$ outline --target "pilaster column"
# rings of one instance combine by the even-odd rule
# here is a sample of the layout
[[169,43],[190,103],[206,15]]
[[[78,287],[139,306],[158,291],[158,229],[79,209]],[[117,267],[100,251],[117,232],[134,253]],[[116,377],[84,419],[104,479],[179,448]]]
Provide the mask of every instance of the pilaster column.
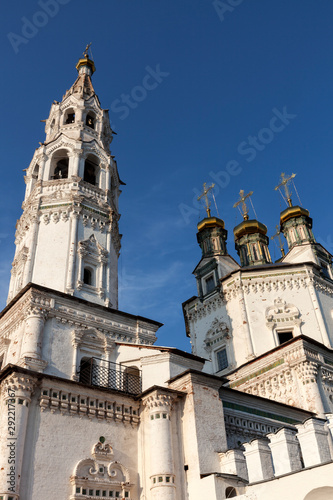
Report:
[[318,364],[312,361],[306,361],[301,362],[295,366],[296,371],[298,378],[302,384],[301,389],[302,387],[303,396],[304,400],[303,405],[307,410],[317,413],[320,417],[324,416],[325,411],[323,404],[317,381],[317,377],[319,368]]
[[42,349],[42,336],[47,312],[39,307],[31,307],[28,311],[28,315],[26,319],[21,352],[21,357],[25,357],[25,356],[34,358],[41,359]]
[[68,267],[66,289],[67,293],[73,294],[75,287],[75,266],[77,251],[77,236],[78,230],[79,212],[72,212],[71,219],[71,225],[70,248],[68,258]]
[[106,226],[106,247],[108,254],[108,262],[106,268],[106,282],[105,286],[106,292],[106,296],[107,306],[112,306],[111,293],[111,223]]
[[20,500],[20,482],[25,441],[29,408],[31,397],[36,380],[32,377],[15,373],[3,381],[1,399],[0,426],[2,430],[2,438],[0,448],[0,496],[5,500],[13,499],[14,500]]
[[308,286],[309,292],[313,302],[313,309],[315,313],[318,325],[319,330],[321,334],[324,345],[332,349],[332,347],[328,333],[323,319],[322,310],[317,298],[315,287],[315,279],[310,275],[308,282]]
[[38,165],[39,163],[39,168],[38,179],[36,180],[43,180],[44,178],[44,171],[46,162],[48,158],[48,156],[44,153],[40,156],[39,160]]
[[79,176],[79,167],[80,163],[81,151],[74,151],[72,155],[69,155],[70,159],[69,166],[68,178],[70,178],[73,176]]
[[244,341],[246,344],[248,354],[247,355],[247,359],[252,359],[254,356],[254,351],[251,333],[249,323],[246,307],[244,292],[242,287],[242,283],[240,281],[240,289],[238,293],[239,307],[241,319],[242,327],[242,332],[244,337]]
[[77,381],[79,380],[78,371],[79,364],[78,361],[79,345],[81,341],[82,335],[82,333],[74,330],[72,333],[73,356],[72,375],[72,380]]
[[142,401],[146,408],[148,419],[148,432],[149,440],[150,460],[151,500],[176,500],[176,492],[173,453],[171,425],[170,419],[174,396],[161,390],[156,390]]
[[105,189],[110,191],[111,189],[111,176],[110,165],[106,165],[106,169],[105,167],[106,173],[106,184]]
[[39,219],[37,213],[32,217],[32,221],[31,225],[32,227],[31,231],[30,246],[29,252],[26,263],[25,263],[23,279],[22,286],[23,287],[28,283],[32,281],[33,270],[37,240],[37,236],[39,223]]

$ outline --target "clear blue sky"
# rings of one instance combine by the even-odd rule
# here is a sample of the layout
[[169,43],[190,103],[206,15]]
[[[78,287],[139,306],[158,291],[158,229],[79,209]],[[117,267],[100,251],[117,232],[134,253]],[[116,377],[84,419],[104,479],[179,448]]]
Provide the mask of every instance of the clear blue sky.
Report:
[[[196,293],[195,280],[191,273],[200,258],[200,250],[196,241],[196,224],[205,214],[192,203],[204,182],[220,181],[216,199],[220,215],[227,225],[229,252],[236,258],[232,230],[241,221],[239,212],[232,208],[241,189],[254,191],[253,201],[259,220],[267,225],[269,235],[274,234],[284,202],[274,189],[282,172],[297,173],[296,184],[303,205],[310,210],[317,239],[333,253],[333,240],[331,198],[332,187],[333,45],[333,4],[331,0],[227,0],[214,3],[210,0],[54,0],[46,1],[18,0],[4,3],[1,22],[2,44],[2,120],[1,245],[0,278],[1,306],[5,304],[14,249],[15,221],[19,218],[24,194],[23,169],[27,168],[39,141],[44,142],[44,124],[39,121],[47,117],[53,100],[59,100],[76,78],[75,65],[87,42],[93,42],[92,51],[97,70],[93,77],[93,84],[104,108],[109,108],[113,128],[118,133],[112,144],[112,154],[116,155],[120,175],[125,184],[120,200],[122,248],[119,264],[120,288],[120,309],[165,323],[159,334],[159,343],[189,350],[190,345],[185,335],[181,303]],[[160,72],[155,85],[146,75],[156,70]],[[273,243],[270,244],[273,259],[280,257]],[[125,95],[132,95],[128,104],[121,103]],[[283,120],[271,120],[280,113],[284,114]],[[144,81],[148,90],[142,89]]]

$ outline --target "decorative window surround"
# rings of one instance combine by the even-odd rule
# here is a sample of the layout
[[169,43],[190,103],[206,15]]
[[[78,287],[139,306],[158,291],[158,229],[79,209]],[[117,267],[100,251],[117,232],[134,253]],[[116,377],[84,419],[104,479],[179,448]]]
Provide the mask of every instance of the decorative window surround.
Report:
[[87,458],[80,461],[76,466],[73,474],[70,479],[73,488],[73,492],[69,500],[98,499],[102,498],[117,499],[131,498],[131,490],[134,484],[130,482],[129,470],[117,461],[113,461],[113,451],[111,446],[105,442],[105,438],[101,437],[99,442],[94,445],[92,452],[93,459]]
[[266,321],[266,325],[273,333],[276,346],[280,344],[278,333],[281,333],[287,331],[293,331],[293,336],[302,334],[301,327],[302,321],[300,318],[300,311],[296,306],[292,304],[288,304],[283,300],[279,297],[274,300],[274,305],[267,308],[265,312]]
[[[84,288],[92,293],[98,293],[101,298],[104,296],[106,287],[105,282],[105,268],[108,261],[108,251],[101,246],[97,241],[94,235],[92,235],[86,240],[80,241],[78,245],[78,253],[79,257],[78,268],[78,275],[77,288],[80,289]],[[84,284],[83,278],[84,268],[87,266],[93,270],[95,277],[95,286]]]

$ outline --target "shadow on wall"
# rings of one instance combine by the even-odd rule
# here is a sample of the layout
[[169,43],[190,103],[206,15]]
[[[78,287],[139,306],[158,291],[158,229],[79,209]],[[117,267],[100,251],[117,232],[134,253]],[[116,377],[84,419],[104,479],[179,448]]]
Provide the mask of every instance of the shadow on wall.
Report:
[[333,487],[322,487],[320,488],[314,489],[314,490],[307,494],[304,500],[327,500],[331,498],[333,499]]

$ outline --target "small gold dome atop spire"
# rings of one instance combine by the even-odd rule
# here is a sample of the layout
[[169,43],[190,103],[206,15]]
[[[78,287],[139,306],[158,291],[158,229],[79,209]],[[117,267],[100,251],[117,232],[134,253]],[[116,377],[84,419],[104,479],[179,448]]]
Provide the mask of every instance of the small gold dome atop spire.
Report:
[[89,58],[88,53],[88,51],[91,45],[91,43],[86,46],[85,52],[84,50],[83,54],[83,58],[79,59],[78,64],[77,62],[76,68],[80,74],[80,68],[89,68],[90,70],[90,75],[92,75],[95,71],[96,70],[95,65],[93,60]]

